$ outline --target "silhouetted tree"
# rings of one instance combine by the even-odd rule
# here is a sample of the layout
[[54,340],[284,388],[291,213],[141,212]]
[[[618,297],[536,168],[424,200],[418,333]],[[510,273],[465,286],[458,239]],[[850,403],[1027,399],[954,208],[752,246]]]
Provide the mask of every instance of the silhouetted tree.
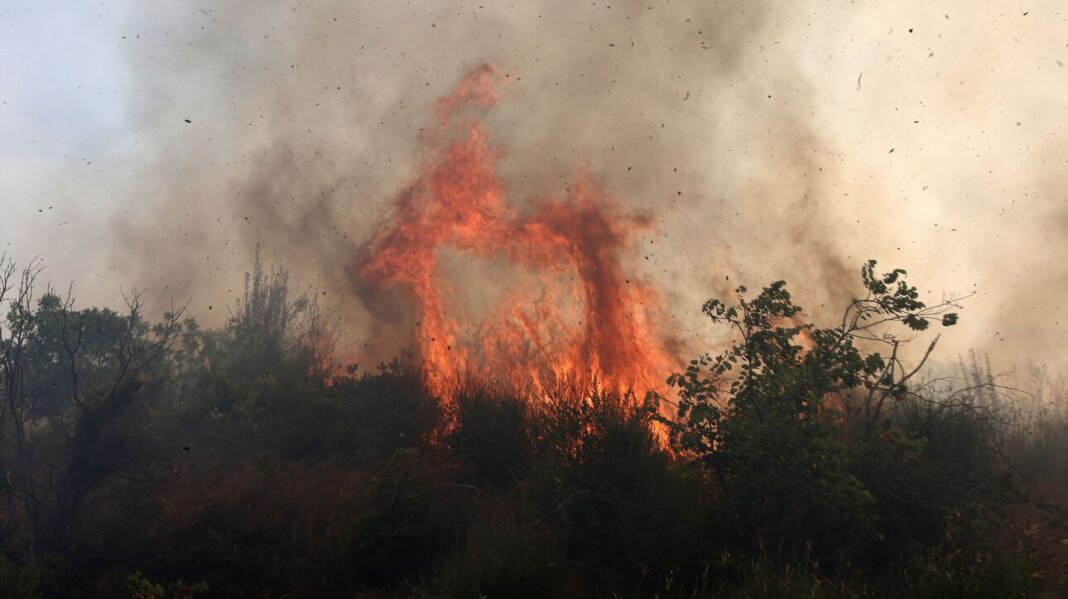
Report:
[[[145,371],[162,358],[176,337],[181,310],[166,314],[161,324],[151,328],[144,322],[142,295],[138,292],[125,296],[128,312],[126,316],[98,310],[74,311],[70,300],[62,301],[53,293],[47,292],[34,310],[34,286],[42,269],[36,262],[19,271],[12,260],[0,257],[0,304],[8,307],[7,319],[0,327],[0,474],[0,499],[6,508],[4,522],[5,553],[18,559],[31,558],[64,547],[82,505],[140,457],[132,432],[119,423],[139,397]],[[42,406],[42,397],[51,401]]]

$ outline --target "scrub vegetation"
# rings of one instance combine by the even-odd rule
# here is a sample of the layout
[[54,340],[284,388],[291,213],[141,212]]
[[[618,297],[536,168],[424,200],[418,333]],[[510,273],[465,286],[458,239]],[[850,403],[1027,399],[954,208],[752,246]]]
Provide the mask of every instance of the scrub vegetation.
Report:
[[154,323],[145,318],[141,294],[126,294],[127,311],[76,307],[68,295],[38,285],[40,269],[4,261],[0,276],[0,585],[4,597],[1037,597],[1068,593],[1068,386],[1041,368],[1000,378],[975,354],[952,369],[936,358],[935,330],[956,323],[956,300],[927,304],[900,269],[882,273],[873,261],[861,267],[863,294],[844,307],[841,323],[825,329],[806,322],[783,281],[704,304],[710,324],[731,331],[731,345],[697,357],[682,372],[666,373],[663,391],[642,396],[562,383],[533,391],[508,382],[514,377],[470,377],[441,399],[427,389],[416,357],[408,355],[370,368],[334,364],[330,321],[310,294],[295,294],[285,272],[256,264],[226,326],[207,331],[177,307]]

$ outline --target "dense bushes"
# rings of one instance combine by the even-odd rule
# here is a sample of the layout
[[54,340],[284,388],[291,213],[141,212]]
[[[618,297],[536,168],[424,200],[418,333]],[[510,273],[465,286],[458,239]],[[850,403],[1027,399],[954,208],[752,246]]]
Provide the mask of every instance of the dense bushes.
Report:
[[[1021,411],[1032,398],[1003,387],[976,361],[952,381],[905,367],[890,324],[916,331],[956,320],[943,306],[925,307],[899,271],[877,276],[871,263],[862,271],[868,295],[850,305],[841,328],[819,329],[803,322],[783,283],[773,284],[752,301],[743,294],[737,306],[710,301],[704,309],[713,321],[737,327],[736,344],[717,356],[702,356],[670,380],[674,393],[642,398],[595,388],[523,391],[488,381],[463,380],[443,402],[428,391],[410,356],[369,371],[329,363],[330,332],[311,296],[292,296],[285,273],[256,270],[248,277],[245,296],[228,326],[208,332],[174,314],[155,332],[138,317],[74,309],[49,295],[34,308],[21,301],[14,324],[34,358],[54,362],[27,367],[35,386],[92,364],[93,391],[64,380],[46,405],[24,407],[22,421],[4,420],[4,481],[17,481],[18,433],[49,452],[37,457],[35,486],[2,485],[0,583],[4,596],[267,597],[398,596],[493,597],[625,596],[702,597],[1030,596],[1068,584],[1058,577],[1068,476],[1063,458],[1068,436],[1063,413]],[[116,376],[133,348],[158,348],[129,378]],[[1046,378],[1035,388],[1039,406],[1062,401],[1060,389]],[[33,491],[48,519],[31,521],[25,491]],[[83,350],[68,351],[75,332],[84,338]],[[55,489],[45,483],[50,472],[65,482]],[[54,365],[67,352],[67,369]],[[55,518],[68,525],[57,535]],[[6,335],[5,356],[15,347]]]

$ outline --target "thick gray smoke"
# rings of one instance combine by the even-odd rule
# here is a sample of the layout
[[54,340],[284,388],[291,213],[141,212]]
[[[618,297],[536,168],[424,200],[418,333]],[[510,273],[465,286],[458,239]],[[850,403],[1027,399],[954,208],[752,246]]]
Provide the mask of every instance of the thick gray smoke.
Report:
[[[120,42],[129,67],[129,155],[95,190],[114,202],[82,257],[98,261],[93,289],[138,284],[163,297],[193,297],[192,310],[209,320],[223,316],[258,243],[307,284],[317,284],[326,303],[344,316],[342,345],[368,343],[387,353],[395,315],[361,301],[351,267],[359,246],[387,216],[391,198],[413,179],[424,152],[417,141],[429,104],[480,62],[493,63],[510,81],[486,125],[504,154],[500,167],[514,199],[563,194],[577,168],[585,168],[627,207],[652,213],[658,228],[637,242],[646,276],[658,282],[683,336],[707,333],[697,308],[708,297],[783,277],[814,319],[833,317],[855,285],[861,262],[868,258],[907,269],[934,295],[978,291],[946,345],[949,355],[972,345],[1002,353],[1008,361],[1042,356],[1054,347],[1066,317],[1059,298],[1068,270],[1057,258],[1065,248],[1064,170],[1068,156],[1067,136],[1056,120],[1064,110],[1068,55],[1051,22],[1056,3],[992,3],[985,8],[961,0],[932,6],[920,1],[862,10],[848,3],[722,2],[525,2],[519,3],[335,2],[214,2],[132,6]],[[42,249],[59,277],[74,272],[67,259]]]

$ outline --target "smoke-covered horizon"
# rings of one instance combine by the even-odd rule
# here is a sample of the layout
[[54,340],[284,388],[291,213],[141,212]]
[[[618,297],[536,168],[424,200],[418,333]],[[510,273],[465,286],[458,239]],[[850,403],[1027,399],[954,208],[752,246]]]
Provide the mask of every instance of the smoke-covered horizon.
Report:
[[[13,132],[4,148],[4,249],[23,261],[41,255],[57,285],[73,280],[81,303],[116,303],[119,287],[143,287],[161,302],[190,300],[191,313],[216,325],[237,296],[256,247],[323,293],[319,299],[343,318],[342,347],[404,336],[356,293],[351,272],[359,249],[389,215],[392,198],[415,179],[427,152],[419,142],[432,104],[478,64],[491,63],[509,80],[485,126],[502,155],[499,166],[510,197],[521,204],[546,195],[561,199],[579,169],[599,180],[626,209],[649,214],[657,226],[634,242],[644,276],[659,286],[682,337],[709,333],[698,308],[709,297],[783,278],[814,320],[833,318],[857,284],[863,260],[907,269],[929,298],[976,292],[965,304],[961,324],[942,337],[945,360],[974,346],[1005,365],[1027,360],[1062,365],[1056,352],[1065,314],[1060,301],[1068,270],[1057,258],[1067,248],[1063,171],[1068,161],[1068,138],[1059,121],[1067,100],[1065,18],[1054,3],[917,3],[862,9],[841,3],[726,2],[464,4],[330,1],[265,5],[230,2],[150,7],[132,3],[106,16],[117,76],[70,76],[71,85],[104,85],[122,111],[85,137],[99,141],[86,148],[41,148],[43,121],[62,129],[71,125],[47,119],[2,127]],[[5,119],[18,118],[29,69],[4,69]],[[383,354],[397,348],[378,341]]]

